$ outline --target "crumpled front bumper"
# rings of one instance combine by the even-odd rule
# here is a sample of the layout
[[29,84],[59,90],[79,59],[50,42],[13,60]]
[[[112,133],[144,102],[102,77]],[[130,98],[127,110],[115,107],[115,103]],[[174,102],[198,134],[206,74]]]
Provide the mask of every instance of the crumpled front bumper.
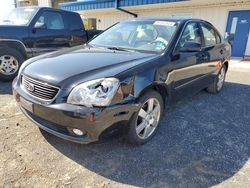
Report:
[[[75,142],[84,144],[96,141],[98,140],[105,134],[116,129],[118,129],[127,124],[134,113],[136,113],[138,109],[138,105],[133,102],[128,103],[119,105],[115,105],[103,108],[99,108],[93,107],[93,108],[63,103],[58,104],[54,103],[48,104],[42,104],[37,101],[31,96],[21,89],[15,81],[13,83],[13,93],[22,112],[33,122],[42,129],[48,132],[61,138]],[[32,110],[28,108],[20,102],[20,98],[25,101],[32,105]],[[72,129],[77,129],[81,130],[84,134],[80,136],[73,133]]]

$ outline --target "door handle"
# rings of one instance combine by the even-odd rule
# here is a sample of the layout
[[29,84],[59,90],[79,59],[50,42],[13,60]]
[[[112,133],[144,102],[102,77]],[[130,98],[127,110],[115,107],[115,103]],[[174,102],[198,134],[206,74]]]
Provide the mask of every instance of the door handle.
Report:
[[208,56],[204,54],[201,55],[201,60],[205,61],[208,60]]
[[220,51],[220,54],[223,54],[224,52],[222,48]]
[[32,33],[35,34],[36,32],[36,28],[32,28]]

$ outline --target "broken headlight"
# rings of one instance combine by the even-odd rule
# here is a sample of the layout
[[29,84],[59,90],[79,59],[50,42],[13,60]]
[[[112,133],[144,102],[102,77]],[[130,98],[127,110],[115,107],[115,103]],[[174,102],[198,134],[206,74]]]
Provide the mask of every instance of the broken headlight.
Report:
[[90,81],[77,85],[71,92],[67,100],[67,103],[79,105],[83,105],[88,107],[97,106],[107,106],[109,105],[119,86],[119,80],[115,78],[101,78],[103,79],[99,79]]

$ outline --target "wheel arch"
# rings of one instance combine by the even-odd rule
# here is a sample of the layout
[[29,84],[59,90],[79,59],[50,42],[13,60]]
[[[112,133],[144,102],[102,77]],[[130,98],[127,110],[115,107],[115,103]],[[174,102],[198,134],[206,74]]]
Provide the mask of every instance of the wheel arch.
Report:
[[226,71],[228,71],[229,65],[229,63],[227,59],[223,64],[226,66]]
[[167,100],[168,96],[169,98],[169,93],[167,88],[162,84],[152,83],[154,84],[149,85],[145,88],[142,90],[141,91],[137,97],[138,99],[142,96],[148,92],[153,90],[154,91],[158,92],[161,96],[163,100],[164,104],[166,104]]
[[1,52],[1,48],[6,48],[6,46],[15,50],[16,50],[22,54],[25,59],[27,59],[27,51],[25,46],[21,41],[17,40],[0,40],[0,50]]

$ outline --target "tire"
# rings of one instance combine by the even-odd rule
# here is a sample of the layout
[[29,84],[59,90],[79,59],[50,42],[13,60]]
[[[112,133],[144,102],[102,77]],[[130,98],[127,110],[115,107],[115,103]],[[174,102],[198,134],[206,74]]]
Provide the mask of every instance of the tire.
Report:
[[[206,91],[210,93],[216,94],[220,92],[222,89],[224,85],[226,74],[226,67],[227,66],[223,65],[220,70],[218,74],[211,85],[206,88]],[[217,84],[221,83],[220,84],[220,85]]]
[[5,47],[7,48],[0,48],[0,81],[11,81],[17,76],[18,72],[19,69],[21,65],[25,60],[24,55],[20,53],[20,52],[13,48]]
[[[164,109],[164,103],[162,97],[158,92],[154,91],[150,91],[145,94],[139,99],[140,108],[137,113],[134,114],[131,119],[129,125],[127,135],[127,141],[132,144],[135,145],[140,145],[144,144],[150,140],[155,134],[159,126],[159,123],[161,119]],[[153,114],[153,112],[157,112],[158,110],[158,113]],[[152,110],[150,110],[149,111],[150,105]],[[147,115],[145,117],[145,111]],[[152,113],[147,113],[151,111]],[[144,130],[142,128],[145,126]]]

